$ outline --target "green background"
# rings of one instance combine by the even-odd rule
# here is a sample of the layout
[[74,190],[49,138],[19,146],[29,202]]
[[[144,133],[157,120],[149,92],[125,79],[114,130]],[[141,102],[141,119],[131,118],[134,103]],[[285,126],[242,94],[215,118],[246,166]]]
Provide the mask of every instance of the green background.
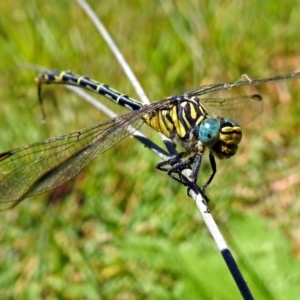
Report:
[[[154,168],[159,159],[133,139],[128,138],[98,159],[62,188],[50,193],[26,200],[14,209],[1,212],[0,239],[0,299],[184,299],[236,299],[240,297],[236,287],[209,234],[193,201],[187,197],[185,188]],[[106,26],[132,67],[150,99],[159,100],[169,95],[179,94],[205,84],[236,81],[246,72],[253,79],[291,72],[300,68],[299,47],[300,1],[163,1],[90,1],[90,5]],[[218,173],[207,191],[211,200],[210,209],[235,256],[256,299],[299,299],[300,241],[299,212],[300,174],[299,170],[300,80],[241,90],[240,93],[261,93],[264,98],[264,111],[258,118],[245,126],[243,140],[236,156],[227,161],[218,161]],[[136,98],[134,91],[120,67],[89,19],[75,1],[0,1],[1,18],[0,23],[0,152],[78,130],[107,118],[61,86],[44,87],[43,94],[47,116],[47,126],[42,125],[34,79],[38,73],[31,65],[38,65],[51,69],[68,70],[94,78]],[[121,114],[127,111],[98,96],[100,100]],[[206,159],[199,180],[203,182],[209,174],[209,167]],[[160,142],[157,134],[147,127],[143,131],[155,141]]]

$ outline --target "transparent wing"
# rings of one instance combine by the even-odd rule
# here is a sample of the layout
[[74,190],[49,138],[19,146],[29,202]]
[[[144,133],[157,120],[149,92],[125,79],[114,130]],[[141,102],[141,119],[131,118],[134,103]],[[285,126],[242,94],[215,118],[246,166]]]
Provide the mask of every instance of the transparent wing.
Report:
[[[241,125],[246,123],[252,120],[261,113],[263,106],[262,96],[258,95],[252,95],[250,96],[240,96],[228,98],[210,98],[200,99],[201,104],[204,106],[211,117],[218,117],[216,116],[231,118],[237,121]],[[300,77],[300,72],[296,72],[292,73],[261,79],[250,79],[247,75],[243,75],[240,80],[232,83],[226,83],[207,85],[201,87],[197,89],[184,94],[187,98],[198,97],[213,92],[224,90],[230,90],[236,87],[247,86],[251,86],[277,82],[295,79]]]
[[201,104],[203,105],[211,117],[220,117],[229,118],[233,119],[239,123],[239,125],[245,124],[253,119],[258,116],[261,112],[263,107],[263,103],[261,95],[253,95],[251,96],[240,96],[229,98],[210,98],[200,99]]
[[184,94],[188,97],[199,96],[212,92],[223,90],[229,90],[235,87],[260,85],[262,84],[278,82],[288,80],[293,80],[299,78],[300,78],[300,71],[295,72],[291,73],[288,74],[275,76],[267,78],[259,79],[252,79],[248,77],[250,76],[244,75],[242,76],[240,80],[237,81],[232,83],[228,83],[214,84],[202,86],[198,88],[195,90],[190,91]]
[[95,125],[77,132],[30,145],[0,154],[0,202],[16,202],[16,204],[25,198],[39,194],[52,189],[62,184],[78,173],[82,168],[126,137],[131,134],[144,123],[142,116],[146,113],[156,108],[159,103],[155,103],[151,105],[117,118],[101,123]]

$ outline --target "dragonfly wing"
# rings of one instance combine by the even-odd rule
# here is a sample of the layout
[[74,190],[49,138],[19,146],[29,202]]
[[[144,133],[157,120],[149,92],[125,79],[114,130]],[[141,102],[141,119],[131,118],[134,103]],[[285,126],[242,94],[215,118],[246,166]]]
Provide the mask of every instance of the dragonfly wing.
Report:
[[235,82],[229,83],[225,83],[205,85],[200,87],[196,89],[185,93],[184,95],[188,97],[199,96],[209,93],[222,90],[226,90],[230,91],[232,89],[236,87],[249,86],[253,86],[272,83],[279,82],[287,80],[294,80],[300,78],[300,70],[295,72],[282,75],[279,75],[267,78],[257,79],[253,79],[251,78],[247,75],[242,75],[240,79]]
[[30,145],[0,154],[0,202],[19,202],[27,197],[39,194],[52,189],[60,185],[75,175],[92,160],[100,155],[131,134],[144,123],[140,116],[145,113],[138,111],[101,123],[95,125],[77,132],[59,137],[46,140],[42,142]]
[[263,106],[262,96],[256,94],[249,96],[240,96],[228,98],[210,98],[200,99],[201,104],[203,105],[211,117],[219,117],[230,118],[236,120],[240,125],[245,124],[252,120],[256,117],[261,113]]

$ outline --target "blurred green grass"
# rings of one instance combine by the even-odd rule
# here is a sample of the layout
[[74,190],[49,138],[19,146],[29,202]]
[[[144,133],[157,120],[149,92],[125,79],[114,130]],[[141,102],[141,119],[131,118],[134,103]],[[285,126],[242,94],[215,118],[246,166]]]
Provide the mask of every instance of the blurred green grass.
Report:
[[[211,239],[208,235],[194,204],[186,195],[186,190],[153,168],[158,159],[132,139],[127,139],[86,168],[63,190],[26,200],[13,210],[1,213],[0,294],[3,299],[157,299],[237,299],[238,293]],[[89,2],[97,14],[103,21],[128,60],[150,98],[155,100],[209,83],[235,81],[245,72],[254,79],[293,71],[300,67],[298,30],[300,21],[298,14],[300,3],[288,0],[284,2],[258,1],[191,1],[187,2],[177,1],[126,1]],[[296,299],[299,293],[297,282],[299,270],[299,180],[299,134],[300,112],[299,98],[300,81],[265,86],[257,91],[264,95],[264,112],[260,117],[245,127],[241,149],[233,159],[218,162],[218,173],[208,192],[211,199],[211,209],[237,257],[250,287],[257,299]],[[74,95],[60,87],[48,87],[44,89],[48,125],[40,125],[40,115],[34,78],[38,74],[27,66],[33,64],[62,70],[68,69],[106,83],[120,91],[135,97],[133,89],[105,44],[76,2],[66,1],[1,1],[0,6],[2,17],[0,21],[0,63],[2,74],[0,81],[0,124],[1,128],[0,151],[6,150],[70,132],[106,119],[102,114],[87,105]],[[158,141],[156,134],[146,127],[145,133]],[[209,174],[205,165],[200,180]],[[124,110],[111,106],[121,114]]]

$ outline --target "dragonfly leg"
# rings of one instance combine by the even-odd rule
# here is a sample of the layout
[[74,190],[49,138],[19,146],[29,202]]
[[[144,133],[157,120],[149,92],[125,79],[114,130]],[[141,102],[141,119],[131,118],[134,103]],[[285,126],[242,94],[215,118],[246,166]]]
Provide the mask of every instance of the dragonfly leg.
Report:
[[[185,151],[172,156],[170,159],[159,163],[156,166],[157,169],[168,173],[171,178],[185,185],[185,186],[189,186],[189,183],[192,182],[196,184],[201,161],[202,154],[200,155],[196,155],[192,156],[185,160],[181,159],[186,155]],[[186,171],[185,173],[184,170],[189,170],[191,171],[190,175],[186,175]]]
[[[187,195],[191,197],[190,192],[192,191],[197,194],[199,194],[201,195],[203,199],[203,203],[207,206],[208,206],[210,200],[209,199],[205,193],[206,192],[195,183],[190,181],[189,180],[188,186]],[[207,207],[207,212],[209,212],[208,208]]]
[[[188,191],[187,193],[190,197],[190,192],[191,190],[202,195],[202,196],[207,205],[209,200],[205,193],[205,189],[212,179],[213,177],[212,175],[202,189],[197,184],[198,174],[200,169],[202,157],[202,153],[198,153],[194,155],[183,161],[182,159],[186,154],[185,152],[181,152],[171,158],[156,165],[156,168],[162,171],[167,172],[170,177],[175,180],[188,187]],[[186,171],[185,173],[184,170],[189,170],[191,171],[190,175],[186,175]],[[215,167],[215,163],[211,162],[211,165]],[[213,155],[211,160],[214,161]]]
[[[192,156],[185,160],[182,160],[183,158],[186,154],[186,152],[180,152],[182,153],[177,153],[177,154],[170,157],[170,159],[164,161],[157,164],[156,168],[162,171],[167,172],[169,176],[182,183],[186,183],[186,180],[193,182],[197,182],[199,170],[201,165],[202,153],[198,153]],[[187,176],[182,174],[182,173],[185,169],[189,169],[191,170],[191,174]],[[180,178],[182,177],[183,179]]]
[[202,157],[203,153],[199,153],[201,152],[197,153],[193,156],[193,161],[194,165],[192,169],[192,172],[190,181],[194,182],[196,183],[197,181],[200,168],[201,164]]
[[175,155],[179,153],[176,151],[176,147],[175,142],[174,144],[171,140],[167,139],[168,140],[164,140],[164,143],[170,155]]
[[215,158],[212,152],[210,152],[209,155],[209,159],[212,171],[212,173],[204,185],[203,184],[202,190],[205,191],[205,190],[209,184],[210,184],[214,177],[217,171],[216,165]]
[[170,156],[170,159],[168,159],[157,164],[156,167],[158,170],[166,172],[171,176],[169,173],[175,172],[179,170],[179,169],[182,170],[185,169],[180,167],[182,166],[180,165],[185,164],[184,166],[188,167],[190,166],[190,162],[188,162],[188,160],[184,162],[182,159],[186,153],[185,152],[181,152],[174,155]]
[[[204,204],[208,206],[209,200],[205,193],[205,190],[199,186],[197,184],[198,173],[201,165],[202,153],[197,154],[191,157],[185,161],[181,161],[176,164],[170,168],[167,172],[169,176],[182,184],[188,188],[187,191],[187,196],[191,196],[190,192],[192,191],[197,194],[199,194],[202,196]],[[192,172],[188,175],[186,175],[188,169]]]

